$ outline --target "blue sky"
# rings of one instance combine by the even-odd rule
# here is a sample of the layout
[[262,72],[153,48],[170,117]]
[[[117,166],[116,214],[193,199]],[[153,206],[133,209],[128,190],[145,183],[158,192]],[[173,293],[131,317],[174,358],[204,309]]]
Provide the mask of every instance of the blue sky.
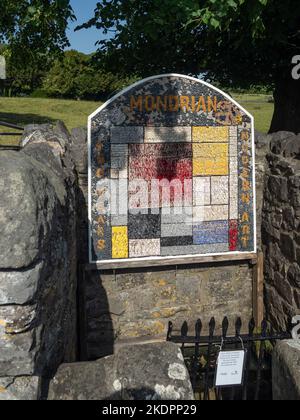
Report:
[[85,22],[91,18],[93,14],[96,4],[99,0],[71,0],[71,4],[77,18],[77,22],[70,23],[69,28],[67,33],[71,44],[71,48],[86,53],[90,53],[96,51],[95,42],[100,39],[103,35],[100,30],[94,28],[86,30],[87,29],[83,29],[77,32],[73,32],[76,26]]

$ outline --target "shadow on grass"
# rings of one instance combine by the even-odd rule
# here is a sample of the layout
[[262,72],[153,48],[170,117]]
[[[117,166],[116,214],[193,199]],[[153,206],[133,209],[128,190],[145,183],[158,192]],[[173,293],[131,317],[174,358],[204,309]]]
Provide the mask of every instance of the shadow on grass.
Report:
[[16,133],[16,130],[1,126],[1,122],[11,123],[22,127],[23,126],[31,124],[51,124],[56,122],[57,120],[42,115],[26,113],[22,114],[14,113],[8,113],[0,112],[0,147],[2,148],[6,146],[10,147],[11,146],[19,146],[22,135],[22,131],[21,133],[16,135],[1,135],[1,133]]
[[[26,113],[22,114],[12,113],[0,112],[0,121],[1,121],[14,124],[24,126],[22,125],[34,124],[38,124],[55,123],[57,120],[47,116],[42,116],[42,115]],[[1,127],[0,126],[0,131],[2,131]]]

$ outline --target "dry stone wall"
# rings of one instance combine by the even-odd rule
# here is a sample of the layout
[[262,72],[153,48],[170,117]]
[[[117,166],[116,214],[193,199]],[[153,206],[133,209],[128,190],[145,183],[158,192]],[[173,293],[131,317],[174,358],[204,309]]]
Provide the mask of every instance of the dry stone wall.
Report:
[[215,316],[219,328],[224,316],[228,316],[233,321],[239,316],[248,321],[252,315],[252,268],[247,264],[229,264],[210,266],[171,267],[164,269],[150,269],[130,271],[106,272],[96,272],[86,273],[85,282],[87,337],[86,354],[87,359],[94,359],[113,353],[116,346],[127,340],[146,340],[158,339],[165,340],[169,321],[174,322],[174,328],[181,328],[183,322],[187,321],[190,329],[194,334],[194,324],[199,317],[203,320],[203,327],[207,327],[211,317]]
[[[246,322],[252,315],[252,289],[253,267],[247,263],[231,262],[220,264],[110,271],[86,271],[82,269],[88,262],[88,213],[87,150],[86,129],[75,129],[70,135],[62,124],[55,126],[27,126],[23,139],[22,152],[0,151],[0,256],[0,399],[37,399],[43,386],[43,379],[54,374],[60,363],[78,361],[77,344],[77,306],[80,314],[80,339],[81,357],[89,360],[113,353],[127,341],[165,340],[168,322],[172,320],[176,329],[186,320],[191,328],[200,316],[204,326],[213,315],[219,324],[224,316],[234,319],[240,315]],[[265,291],[267,315],[275,327],[285,328],[291,316],[299,312],[300,302],[300,229],[300,156],[299,137],[288,133],[279,133],[272,136],[256,135],[256,147],[258,246],[263,248],[265,255]],[[77,274],[78,262],[80,266],[79,291],[77,295]]]
[[70,137],[63,125],[59,124],[54,128],[49,126],[27,127],[23,139],[23,148],[21,152],[0,151],[0,190],[1,194],[0,207],[0,340],[0,399],[37,399],[40,388],[40,378],[51,376],[63,361],[75,361],[77,356],[76,305],[77,275],[76,221],[76,188],[77,182],[69,149]]
[[270,146],[271,152],[267,156],[269,168],[266,175],[264,193],[264,203],[262,219],[262,233],[265,256],[265,298],[267,315],[275,328],[286,329],[289,325],[292,318],[295,314],[300,313],[300,182],[300,136],[283,132],[273,135]]

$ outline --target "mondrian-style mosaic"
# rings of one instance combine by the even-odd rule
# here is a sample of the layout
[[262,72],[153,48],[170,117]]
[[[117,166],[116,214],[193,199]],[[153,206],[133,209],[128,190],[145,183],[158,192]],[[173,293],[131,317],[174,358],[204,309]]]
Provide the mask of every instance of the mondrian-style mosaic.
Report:
[[91,261],[99,261],[175,257],[189,255],[205,255],[255,251],[255,228],[253,154],[253,118],[218,90],[200,81],[182,76],[161,76],[144,81],[126,90],[103,106],[90,117],[90,216],[90,239]]

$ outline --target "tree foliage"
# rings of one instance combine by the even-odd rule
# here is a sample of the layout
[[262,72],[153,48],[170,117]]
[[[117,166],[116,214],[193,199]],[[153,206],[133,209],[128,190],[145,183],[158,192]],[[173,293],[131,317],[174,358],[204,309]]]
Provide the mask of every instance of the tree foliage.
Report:
[[143,76],[158,72],[173,71],[197,74],[203,70],[208,71],[209,77],[227,84],[232,83],[244,86],[250,83],[271,83],[290,66],[291,56],[299,49],[300,43],[299,21],[300,13],[300,0],[123,0],[103,0],[97,4],[94,17],[78,29],[94,26],[112,36],[99,42],[99,50],[105,54],[107,65],[121,68],[128,73],[137,72]]
[[104,99],[115,91],[121,89],[134,81],[134,78],[123,78],[109,72],[94,67],[93,61],[93,57],[76,51],[68,51],[64,53],[64,58],[56,60],[44,80],[42,88],[47,95],[51,97],[55,97],[81,99]]
[[66,47],[70,45],[66,35],[66,31],[69,20],[75,19],[69,0],[1,0],[0,27],[0,42],[5,43],[8,47],[5,54],[9,57],[15,68],[20,68],[29,63],[38,63],[42,64],[49,61],[51,57],[60,53]]

